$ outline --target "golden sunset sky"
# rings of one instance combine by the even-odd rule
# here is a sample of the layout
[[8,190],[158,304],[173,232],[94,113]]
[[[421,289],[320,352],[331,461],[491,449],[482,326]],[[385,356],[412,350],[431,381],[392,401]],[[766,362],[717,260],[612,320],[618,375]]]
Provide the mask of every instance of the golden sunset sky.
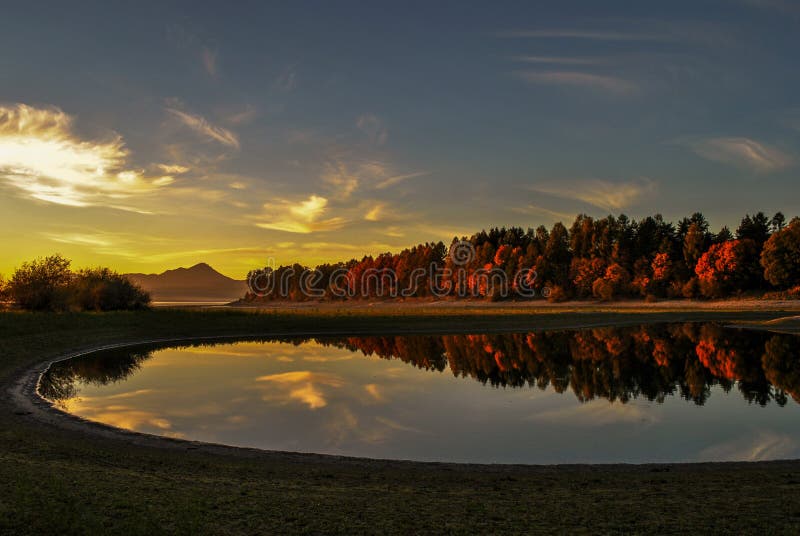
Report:
[[0,20],[0,274],[7,275],[23,261],[60,251],[78,267],[106,265],[123,272],[155,272],[205,261],[227,275],[241,278],[252,268],[275,263],[337,261],[470,234],[488,226],[534,226],[571,221],[580,211],[595,216],[624,213],[636,218],[659,212],[671,220],[702,210],[714,227],[735,226],[745,213],[783,211],[789,218],[800,213],[796,157],[800,142],[800,75],[795,64],[800,42],[800,11],[790,2],[721,0],[645,6],[625,3],[509,3],[502,6],[443,3],[400,6],[345,3],[242,3],[223,11],[194,2],[115,5],[99,2],[6,5]]

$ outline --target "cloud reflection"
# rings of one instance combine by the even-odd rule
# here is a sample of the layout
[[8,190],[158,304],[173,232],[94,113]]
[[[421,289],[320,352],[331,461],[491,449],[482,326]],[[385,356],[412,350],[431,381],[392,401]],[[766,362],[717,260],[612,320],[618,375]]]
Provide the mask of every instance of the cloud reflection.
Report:
[[267,375],[256,378],[257,382],[264,382],[276,386],[275,390],[270,390],[264,394],[263,399],[267,401],[277,400],[286,402],[290,401],[298,401],[306,405],[312,410],[324,407],[328,404],[324,391],[328,388],[341,388],[345,382],[340,376],[326,373],[317,373],[310,371],[294,371],[289,372]]

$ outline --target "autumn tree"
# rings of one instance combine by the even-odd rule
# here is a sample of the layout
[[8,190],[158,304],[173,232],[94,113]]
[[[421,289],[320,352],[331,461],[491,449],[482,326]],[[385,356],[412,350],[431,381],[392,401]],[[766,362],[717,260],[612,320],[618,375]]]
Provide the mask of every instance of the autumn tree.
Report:
[[574,258],[571,264],[570,275],[575,295],[578,298],[586,298],[593,295],[593,283],[605,273],[606,265],[605,260],[598,258],[591,259],[585,258]]
[[788,226],[776,232],[767,240],[762,251],[760,263],[764,270],[764,278],[773,285],[783,288],[789,288],[800,284],[800,219],[795,218]]
[[704,227],[701,223],[695,222],[689,225],[683,240],[683,255],[686,266],[690,271],[694,271],[697,263],[700,258],[706,250],[709,241],[708,238],[707,226]]
[[626,269],[617,263],[613,263],[605,269],[603,277],[595,280],[592,287],[592,292],[594,297],[605,301],[609,301],[616,297],[618,297],[626,291],[630,281],[630,276]]
[[755,242],[750,239],[741,239],[712,245],[707,252],[702,255],[698,261],[695,269],[699,282],[699,290],[705,297],[716,298],[735,292],[747,289],[758,274],[753,268],[749,261],[755,254],[757,247]]
[[592,258],[594,251],[594,219],[584,214],[580,214],[576,219],[569,232],[569,247],[574,257],[581,258]]

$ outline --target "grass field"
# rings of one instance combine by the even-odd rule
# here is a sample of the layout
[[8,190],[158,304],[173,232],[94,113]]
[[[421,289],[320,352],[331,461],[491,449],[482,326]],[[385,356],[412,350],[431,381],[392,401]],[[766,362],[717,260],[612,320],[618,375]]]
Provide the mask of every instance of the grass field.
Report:
[[163,310],[135,313],[81,314],[0,313],[0,532],[20,534],[115,533],[131,534],[180,533],[238,534],[302,532],[315,533],[603,533],[704,532],[797,534],[800,530],[800,462],[615,466],[476,466],[349,459],[309,455],[199,448],[189,443],[127,440],[125,436],[103,435],[41,419],[21,409],[7,391],[16,378],[38,363],[74,350],[115,342],[167,337],[315,333],[478,332],[670,321],[715,320],[797,331],[797,320],[773,320],[799,314],[798,310],[775,308],[698,310],[690,308],[566,308],[542,311],[525,308],[455,308],[383,307],[376,311],[308,308],[294,311]]

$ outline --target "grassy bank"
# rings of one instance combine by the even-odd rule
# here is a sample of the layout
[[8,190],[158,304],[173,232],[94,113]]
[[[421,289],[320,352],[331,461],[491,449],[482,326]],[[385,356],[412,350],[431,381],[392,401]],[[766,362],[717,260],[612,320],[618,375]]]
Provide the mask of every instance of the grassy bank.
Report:
[[[553,532],[594,533],[704,532],[797,533],[800,528],[800,462],[635,466],[475,466],[374,461],[288,454],[216,451],[185,444],[164,449],[155,442],[143,445],[44,422],[21,410],[6,393],[10,382],[23,371],[49,357],[105,343],[167,337],[309,333],[465,332],[537,329],[666,321],[710,320],[761,325],[780,317],[799,314],[797,310],[730,310],[585,308],[538,311],[534,309],[436,308],[382,307],[379,311],[323,309],[260,312],[163,310],[137,313],[47,315],[19,313],[0,313],[0,524],[0,531],[22,534],[108,532],[131,534],[169,532],[229,534],[263,532],[475,533]],[[796,322],[782,321],[781,330],[796,329]]]

